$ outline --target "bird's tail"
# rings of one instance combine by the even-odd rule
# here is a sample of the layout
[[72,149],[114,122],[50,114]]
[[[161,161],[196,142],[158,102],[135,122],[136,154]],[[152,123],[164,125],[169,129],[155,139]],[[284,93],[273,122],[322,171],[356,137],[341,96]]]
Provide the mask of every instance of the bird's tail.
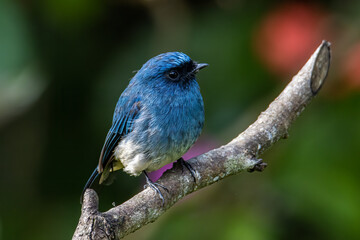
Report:
[[84,192],[85,194],[86,189],[90,188],[95,180],[98,176],[99,175],[98,168],[95,168],[95,169],[88,180],[82,192],[80,199],[80,204],[82,204],[83,200]]
[[124,168],[123,164],[119,161],[112,161],[108,163],[103,170],[100,178],[99,183],[100,184],[104,183],[105,185],[109,185],[113,182],[114,178],[115,177],[113,177],[109,179],[109,176],[114,172]]

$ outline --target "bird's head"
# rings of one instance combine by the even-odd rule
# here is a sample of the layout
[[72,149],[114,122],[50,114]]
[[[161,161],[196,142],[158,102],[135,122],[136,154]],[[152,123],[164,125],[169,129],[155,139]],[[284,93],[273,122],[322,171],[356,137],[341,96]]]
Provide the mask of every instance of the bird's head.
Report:
[[183,53],[179,52],[167,52],[154,57],[147,61],[138,72],[137,74],[142,80],[150,81],[155,79],[175,83],[185,83],[191,80],[195,80],[195,74],[201,69],[209,65],[208,64],[202,63],[197,63],[193,61],[190,57]]

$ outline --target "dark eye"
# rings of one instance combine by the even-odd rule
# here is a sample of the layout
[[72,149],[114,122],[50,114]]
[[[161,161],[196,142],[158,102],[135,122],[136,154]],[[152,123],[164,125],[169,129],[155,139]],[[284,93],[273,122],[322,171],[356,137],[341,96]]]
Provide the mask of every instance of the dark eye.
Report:
[[176,70],[171,70],[168,75],[170,79],[175,80],[178,78],[179,74]]

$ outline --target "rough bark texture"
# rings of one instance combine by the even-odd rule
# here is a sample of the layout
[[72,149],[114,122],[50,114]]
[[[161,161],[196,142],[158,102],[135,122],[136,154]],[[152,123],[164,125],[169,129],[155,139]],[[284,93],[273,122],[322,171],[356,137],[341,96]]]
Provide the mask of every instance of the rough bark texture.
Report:
[[147,224],[154,221],[169,208],[186,195],[229,176],[243,171],[262,170],[266,165],[256,159],[265,151],[281,138],[286,138],[290,126],[321,88],[327,75],[330,63],[330,44],[324,40],[305,65],[275,100],[269,106],[266,111],[262,112],[256,121],[237,137],[228,144],[191,159],[187,160],[197,172],[197,180],[196,184],[188,171],[183,171],[182,166],[176,163],[173,168],[165,172],[158,182],[166,187],[170,192],[162,191],[165,199],[165,205],[151,188],[147,188],[122,204],[112,208],[106,212],[98,212],[98,196],[94,190],[89,189],[85,192],[81,215],[78,225],[72,239],[120,239]]

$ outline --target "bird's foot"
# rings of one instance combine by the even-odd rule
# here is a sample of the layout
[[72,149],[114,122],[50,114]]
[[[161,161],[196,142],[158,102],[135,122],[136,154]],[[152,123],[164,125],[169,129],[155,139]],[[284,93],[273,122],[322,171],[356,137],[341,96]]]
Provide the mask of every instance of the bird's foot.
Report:
[[145,171],[143,171],[144,174],[146,178],[146,182],[147,182],[144,186],[144,188],[149,187],[153,189],[159,196],[162,201],[162,205],[164,206],[165,200],[159,188],[160,187],[164,189],[165,191],[169,192],[169,190],[163,185],[155,182],[155,183],[150,179]]
[[194,178],[194,182],[196,183],[197,182],[197,178],[196,177],[198,174],[198,172],[192,167],[190,163],[186,162],[182,157],[176,161],[179,162],[183,168],[187,168],[190,172],[193,178]]
[[263,160],[261,159],[256,159],[255,158],[256,162],[253,168],[249,169],[248,172],[252,172],[257,171],[261,172],[267,167],[267,163],[263,162]]

